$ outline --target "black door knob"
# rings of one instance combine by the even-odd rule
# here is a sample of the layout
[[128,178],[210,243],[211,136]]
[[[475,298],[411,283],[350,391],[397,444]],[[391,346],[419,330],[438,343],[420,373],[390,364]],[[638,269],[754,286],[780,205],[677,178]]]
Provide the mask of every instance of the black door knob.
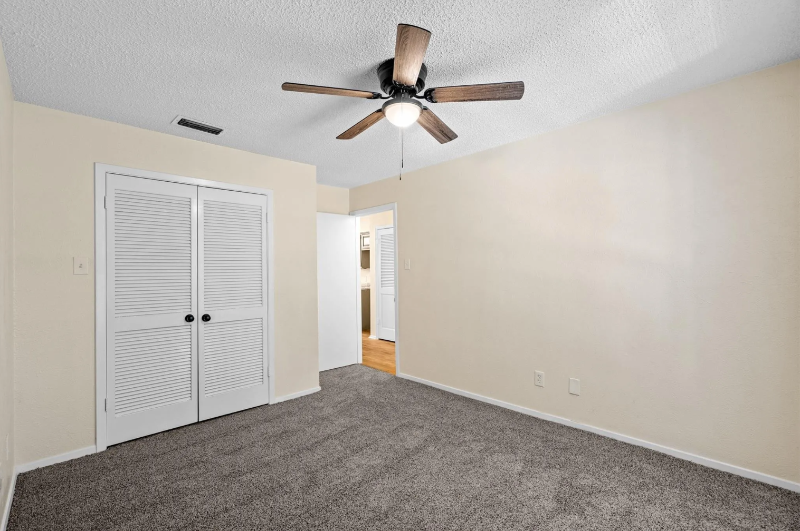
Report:
[[193,322],[195,319],[193,315],[191,314],[189,314],[185,316],[185,321],[189,323]]
[[201,319],[202,319],[203,322],[208,322],[211,320],[211,316],[208,314],[204,314]]

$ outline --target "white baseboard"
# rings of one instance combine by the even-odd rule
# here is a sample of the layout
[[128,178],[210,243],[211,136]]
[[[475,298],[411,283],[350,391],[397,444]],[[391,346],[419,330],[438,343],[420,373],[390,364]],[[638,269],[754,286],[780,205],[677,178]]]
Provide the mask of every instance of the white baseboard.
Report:
[[473,393],[406,374],[398,373],[396,376],[455,394],[515,411],[524,414],[589,432],[634,445],[646,448],[675,457],[715,469],[796,492],[800,492],[800,483],[794,482],[697,455],[596,427],[572,421],[568,419],[544,413],[531,409]]
[[44,467],[63,462],[89,455],[96,452],[96,446],[90,446],[24,464],[14,466],[10,487],[8,491],[6,506],[0,524],[0,531],[5,531],[10,514],[11,506],[15,489],[17,477],[20,474]]
[[275,398],[271,405],[290,400],[298,398],[315,393],[321,390],[321,386],[318,386],[313,388],[305,390]]
[[10,515],[11,506],[13,499],[16,484],[17,474],[16,470],[13,470],[9,486],[7,495],[6,504],[0,522],[0,531],[6,531],[7,526]]
[[367,339],[377,339],[377,336],[371,335],[367,337],[369,338]]
[[54,456],[49,457],[25,464],[17,465],[15,468],[15,473],[20,474],[44,467],[78,458],[95,453],[96,453],[96,446],[93,445]]

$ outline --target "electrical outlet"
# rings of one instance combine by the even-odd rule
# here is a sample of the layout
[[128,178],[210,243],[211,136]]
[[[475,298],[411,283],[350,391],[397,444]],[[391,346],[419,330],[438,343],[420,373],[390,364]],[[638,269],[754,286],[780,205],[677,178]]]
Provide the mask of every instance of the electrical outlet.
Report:
[[405,259],[404,263],[404,267],[406,270],[410,270],[411,268],[411,259]]
[[535,382],[534,382],[536,386],[543,387],[545,386],[545,376],[544,372],[540,371],[535,371]]
[[581,390],[580,389],[580,379],[570,378],[569,381],[569,393],[575,395],[580,395]]

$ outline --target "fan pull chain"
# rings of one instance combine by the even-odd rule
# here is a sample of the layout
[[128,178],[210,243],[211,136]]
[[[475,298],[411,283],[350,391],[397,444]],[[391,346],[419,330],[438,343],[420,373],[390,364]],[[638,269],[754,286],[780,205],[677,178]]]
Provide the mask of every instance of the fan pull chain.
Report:
[[402,180],[402,174],[404,167],[404,144],[403,127],[399,128],[400,132],[401,142],[401,160],[400,179],[398,180]]

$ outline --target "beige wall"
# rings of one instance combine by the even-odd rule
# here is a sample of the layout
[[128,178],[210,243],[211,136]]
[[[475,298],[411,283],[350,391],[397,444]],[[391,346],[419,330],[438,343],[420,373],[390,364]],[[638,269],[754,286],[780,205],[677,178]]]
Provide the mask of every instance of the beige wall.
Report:
[[72,256],[93,256],[94,231],[93,212],[94,162],[274,189],[275,319],[276,395],[280,396],[318,386],[316,258],[316,188],[314,167],[30,105],[15,102],[14,165],[16,298],[15,307],[16,345],[16,419],[17,463],[24,463],[95,444],[94,276],[72,276]]
[[340,214],[349,214],[349,189],[323,185],[317,185],[317,211],[322,212]]
[[[0,520],[4,512],[14,464],[13,401],[13,318],[12,314],[13,294],[13,181],[12,177],[13,133],[13,96],[1,43],[0,44]],[[10,447],[6,456],[6,443]]]
[[376,299],[376,264],[375,257],[376,227],[381,226],[389,226],[393,225],[393,211],[386,211],[358,218],[358,228],[359,232],[370,232],[370,270],[369,275],[370,287],[370,336],[375,338],[377,334]]
[[[428,168],[351,190],[351,210],[397,201],[400,262],[412,258],[412,270],[399,270],[401,366],[404,373],[796,482],[800,480],[800,207],[800,62],[796,61],[717,85]],[[581,379],[582,396],[567,394],[569,377]],[[533,387],[534,370],[546,372],[545,388]]]

